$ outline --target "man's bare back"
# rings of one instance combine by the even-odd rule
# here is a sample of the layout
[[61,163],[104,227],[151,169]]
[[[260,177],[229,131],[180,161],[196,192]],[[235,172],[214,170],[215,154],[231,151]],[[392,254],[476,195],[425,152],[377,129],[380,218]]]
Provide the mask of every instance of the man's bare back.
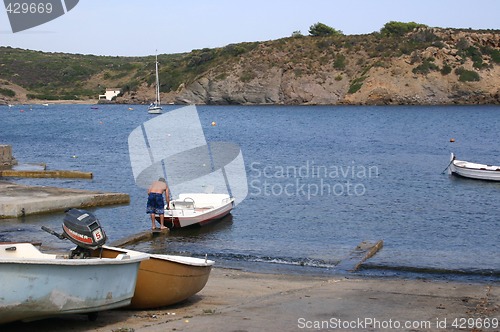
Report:
[[165,182],[159,181],[154,181],[151,185],[148,191],[148,195],[150,193],[154,193],[163,194],[164,191],[165,193],[167,189],[167,185]]

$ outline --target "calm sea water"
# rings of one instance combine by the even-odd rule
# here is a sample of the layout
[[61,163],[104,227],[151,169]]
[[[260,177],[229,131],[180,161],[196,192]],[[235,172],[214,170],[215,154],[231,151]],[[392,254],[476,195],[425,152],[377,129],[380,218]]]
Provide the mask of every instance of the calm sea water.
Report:
[[[198,111],[207,141],[229,141],[240,146],[244,158],[248,183],[248,197],[232,211],[232,217],[203,228],[182,230],[135,245],[135,249],[158,253],[177,253],[212,258],[221,266],[277,271],[287,269],[300,273],[334,273],[334,266],[362,241],[384,240],[384,248],[357,273],[364,275],[415,275],[500,279],[499,202],[500,184],[452,177],[442,173],[449,163],[450,151],[465,160],[500,165],[500,106],[401,107],[281,106],[198,106]],[[38,179],[14,179],[19,183],[130,193],[131,205],[91,209],[99,218],[111,242],[148,229],[151,223],[145,213],[146,193],[135,185],[128,155],[127,137],[133,129],[154,116],[148,114],[144,105],[100,105],[97,110],[88,105],[24,106],[0,107],[0,143],[12,145],[14,154],[20,163],[46,163],[49,169],[79,170],[94,172],[94,180]],[[63,213],[3,220],[0,224],[0,241],[42,241],[47,247],[70,248],[71,244],[52,237],[39,228],[44,225],[60,230]]]

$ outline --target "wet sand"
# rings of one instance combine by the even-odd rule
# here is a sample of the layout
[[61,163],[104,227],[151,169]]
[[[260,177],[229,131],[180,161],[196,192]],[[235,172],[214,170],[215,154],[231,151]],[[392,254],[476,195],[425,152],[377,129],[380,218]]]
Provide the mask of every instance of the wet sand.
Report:
[[[120,332],[143,331],[297,331],[312,330],[375,331],[392,329],[396,331],[451,331],[455,330],[470,331],[499,331],[500,327],[493,328],[493,324],[500,319],[500,283],[475,283],[386,278],[366,279],[343,276],[316,277],[301,275],[267,274],[251,273],[232,269],[214,268],[207,284],[201,292],[180,304],[174,306],[143,311],[122,309],[100,312],[96,321],[89,321],[85,315],[72,315],[26,323],[15,323],[2,326],[2,331],[109,331]],[[489,323],[491,328],[480,327],[479,323]]]

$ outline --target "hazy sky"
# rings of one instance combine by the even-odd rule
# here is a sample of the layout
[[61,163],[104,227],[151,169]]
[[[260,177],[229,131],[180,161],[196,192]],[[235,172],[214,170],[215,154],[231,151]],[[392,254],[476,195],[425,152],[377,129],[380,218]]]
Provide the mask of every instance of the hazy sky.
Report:
[[319,0],[245,0],[80,0],[76,7],[62,16],[45,24],[13,34],[4,8],[0,8],[0,45],[41,51],[120,56],[153,55],[157,49],[159,54],[186,52],[196,49],[218,47],[237,42],[270,40],[289,36],[297,29],[307,36],[309,27],[316,22],[321,22],[349,34],[364,34],[378,31],[389,21],[415,22],[438,27],[485,29],[500,29],[500,0],[411,0],[359,0],[355,1]]

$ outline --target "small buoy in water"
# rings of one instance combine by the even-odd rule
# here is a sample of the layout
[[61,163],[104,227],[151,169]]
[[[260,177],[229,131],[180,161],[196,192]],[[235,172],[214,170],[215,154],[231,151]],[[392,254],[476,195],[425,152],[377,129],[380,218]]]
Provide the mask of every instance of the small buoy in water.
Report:
[[216,122],[214,120],[211,124],[212,126],[216,126]]
[[455,139],[454,138],[450,138],[450,142],[455,142]]
[[72,156],[73,159],[77,158],[79,158],[75,155]]

